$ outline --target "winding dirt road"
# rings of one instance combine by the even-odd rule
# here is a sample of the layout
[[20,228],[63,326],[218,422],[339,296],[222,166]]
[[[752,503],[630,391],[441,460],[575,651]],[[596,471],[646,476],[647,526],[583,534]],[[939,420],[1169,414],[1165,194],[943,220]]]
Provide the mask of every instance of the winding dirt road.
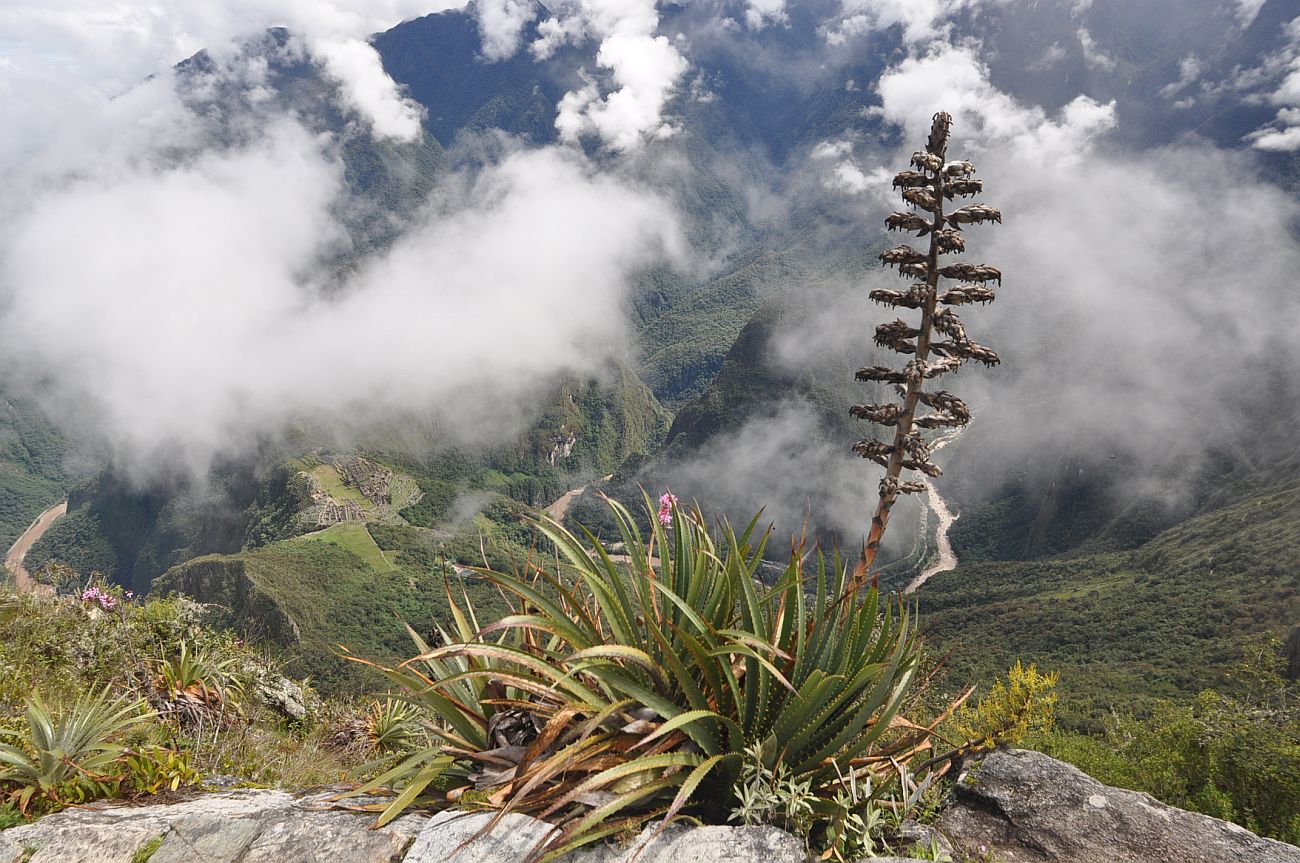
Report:
[[[936,556],[930,564],[906,586],[903,593],[913,593],[935,574],[955,569],[957,564],[957,559],[948,535],[949,529],[958,516],[953,515],[933,484],[930,480],[924,479],[927,490],[927,504],[936,517]],[[956,438],[959,432],[954,432],[936,442],[932,451],[937,451]]]
[[67,500],[43,512],[9,549],[4,560],[4,565],[14,576],[17,589],[22,592],[30,592],[49,595],[53,592],[50,586],[38,584],[24,566],[24,560],[29,550],[46,532],[55,520],[67,513]]
[[[587,490],[589,484],[568,491],[550,504],[544,510],[548,516],[558,522],[562,522],[575,499]],[[600,478],[602,482],[608,481],[612,478],[612,474]]]

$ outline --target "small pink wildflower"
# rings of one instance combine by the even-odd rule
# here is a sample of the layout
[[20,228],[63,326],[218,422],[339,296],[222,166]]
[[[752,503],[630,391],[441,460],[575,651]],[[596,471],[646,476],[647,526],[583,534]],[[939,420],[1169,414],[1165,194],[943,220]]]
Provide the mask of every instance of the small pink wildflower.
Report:
[[97,586],[93,586],[85,589],[81,595],[81,599],[83,603],[95,603],[105,610],[111,610],[115,608],[117,604],[117,598],[110,593],[103,590]]
[[671,526],[672,522],[672,510],[677,504],[678,500],[676,496],[669,492],[665,492],[659,500],[658,518],[661,524],[666,527]]

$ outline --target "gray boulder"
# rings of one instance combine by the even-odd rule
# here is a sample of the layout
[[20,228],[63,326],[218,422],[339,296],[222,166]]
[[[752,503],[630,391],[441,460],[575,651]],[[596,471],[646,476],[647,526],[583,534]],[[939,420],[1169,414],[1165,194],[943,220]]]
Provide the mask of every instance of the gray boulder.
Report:
[[1007,749],[992,753],[960,775],[950,803],[937,824],[959,850],[974,857],[986,851],[1009,863],[1300,863],[1300,848],[1257,836],[1234,824],[1165,805],[1146,794],[1104,786],[1076,768],[1037,752]]
[[243,790],[204,796],[180,803],[139,806],[93,806],[65,810],[30,824],[0,832],[0,863],[131,863],[142,850],[154,847],[149,863],[181,863],[188,860],[215,863],[319,863],[326,860],[353,863],[387,863],[400,859],[428,818],[407,814],[379,830],[367,830],[374,816],[336,808],[327,801],[330,791],[301,795],[275,790]]
[[[710,863],[715,860],[730,863],[805,863],[807,855],[802,841],[775,827],[712,827],[692,828],[675,824],[657,836],[657,825],[646,829],[626,847],[595,844],[559,858],[565,863]],[[507,815],[492,831],[477,839],[473,838],[487,823],[490,817],[486,812],[472,814],[445,812],[434,816],[424,828],[405,858],[405,863],[500,863],[523,860],[550,832],[550,826],[528,816],[517,814]]]

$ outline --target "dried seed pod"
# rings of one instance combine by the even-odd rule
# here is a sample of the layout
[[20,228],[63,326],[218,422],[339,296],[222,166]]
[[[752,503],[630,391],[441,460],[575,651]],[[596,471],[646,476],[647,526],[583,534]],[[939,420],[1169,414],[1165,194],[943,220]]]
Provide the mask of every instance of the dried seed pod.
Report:
[[986,221],[1001,222],[1000,210],[984,204],[971,204],[954,211],[946,216],[948,223],[952,225],[974,223],[981,223]]
[[969,357],[972,359],[982,363],[986,366],[991,367],[999,365],[1001,361],[999,355],[991,349],[973,342],[968,342]]
[[899,265],[924,262],[926,258],[925,254],[905,244],[887,250],[879,255],[879,260],[886,265]]
[[936,410],[948,413],[968,421],[971,415],[968,407],[960,398],[946,391],[937,391],[932,393],[918,392],[918,398],[920,402]]
[[913,262],[905,264],[899,266],[899,275],[912,278],[924,279],[928,279],[928,264],[921,262]]
[[944,253],[961,252],[965,251],[965,241],[961,230],[949,228],[937,232],[935,238],[940,253]]
[[893,188],[916,188],[926,186],[930,181],[925,174],[914,171],[902,171],[895,175],[893,182]]
[[931,477],[938,477],[942,475],[942,471],[938,467],[927,461],[904,459],[901,466],[907,469],[921,472]]
[[970,197],[983,191],[983,184],[982,180],[972,179],[956,179],[948,182],[944,187],[944,193],[945,197],[951,200],[958,196],[963,197]]
[[887,347],[902,353],[915,353],[915,344],[909,341],[921,332],[900,319],[894,321],[876,326],[874,339],[875,343],[883,347]]
[[919,236],[923,236],[931,230],[932,226],[930,222],[914,212],[893,212],[886,219],[886,225],[889,230],[896,230],[917,231]]
[[938,296],[938,301],[950,305],[960,305],[972,302],[986,303],[995,300],[995,293],[993,289],[978,285],[962,284]]
[[933,195],[928,192],[921,189],[910,188],[903,191],[902,196],[905,201],[926,210],[933,212],[939,210],[939,205]]
[[867,382],[880,382],[901,384],[907,380],[905,373],[881,366],[860,368],[855,374],[856,380]]
[[907,293],[884,289],[874,289],[869,294],[869,299],[890,306],[915,309],[924,306],[929,293],[928,286],[923,283],[911,285]]
[[943,168],[943,163],[942,158],[932,153],[918,151],[911,156],[911,164],[919,169],[933,173],[937,173]]
[[933,116],[931,130],[927,142],[927,151],[939,159],[939,166],[933,170],[940,170],[943,164],[942,160],[946,152],[952,121],[951,115],[946,112],[939,111]]
[[993,350],[970,340],[963,340],[943,343],[946,353],[964,360],[968,359],[977,361],[991,367],[1000,364],[1000,358]]
[[860,456],[874,461],[882,465],[886,464],[890,455],[895,451],[895,447],[874,439],[863,439],[853,445],[853,451]]
[[901,446],[903,451],[913,458],[919,461],[926,461],[932,456],[932,450],[929,443],[918,433],[912,432],[901,437]]
[[966,177],[975,172],[976,168],[970,161],[959,160],[947,163],[943,169],[944,174],[949,177]]
[[929,429],[955,427],[964,426],[969,421],[954,416],[945,412],[936,412],[914,417],[914,425],[920,428]]
[[932,322],[936,330],[955,339],[965,339],[965,330],[959,317],[950,309],[938,309],[932,317]]
[[980,282],[997,281],[1000,285],[1001,277],[1001,271],[994,267],[982,264],[978,265],[965,262],[959,262],[941,268],[939,272],[943,277],[971,282]]
[[867,404],[851,406],[849,410],[850,414],[860,419],[864,419],[880,425],[892,426],[897,424],[901,411],[900,406],[895,404]]
[[960,359],[946,357],[938,360],[929,361],[923,360],[913,360],[908,362],[903,371],[902,376],[906,382],[919,381],[925,379],[930,379],[958,369],[962,363]]
[[913,494],[924,493],[927,489],[926,483],[915,481],[908,481],[900,484],[898,488],[899,492],[904,493]]

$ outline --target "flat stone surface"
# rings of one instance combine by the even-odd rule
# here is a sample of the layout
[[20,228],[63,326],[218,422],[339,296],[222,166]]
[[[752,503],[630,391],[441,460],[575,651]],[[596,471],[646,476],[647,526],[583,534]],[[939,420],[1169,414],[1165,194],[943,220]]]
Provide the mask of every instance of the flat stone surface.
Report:
[[958,779],[951,802],[936,825],[958,849],[976,856],[982,846],[1007,863],[1300,863],[1300,848],[1257,836],[1235,824],[1168,806],[1146,794],[1104,786],[1075,767],[1026,749],[992,752]]
[[388,863],[402,858],[403,851],[412,843],[427,819],[424,815],[405,815],[379,830],[368,830],[374,816],[331,807],[327,800],[332,791],[298,795],[276,790],[241,790],[204,796],[177,803],[139,806],[99,805],[66,810],[0,834],[0,863],[15,863],[10,848],[36,848],[28,863],[130,863],[139,850],[161,835],[163,842],[150,859],[150,863],[319,863],[326,860],[354,863]]
[[[565,863],[749,863],[804,863],[807,857],[802,841],[780,829],[769,827],[714,827],[690,828],[683,825],[673,825],[657,836],[657,826],[648,827],[628,846],[623,848],[599,844],[579,849],[560,858]],[[467,814],[446,812],[434,816],[424,828],[405,858],[405,863],[502,863],[522,860],[545,840],[551,827],[526,815],[508,814],[492,831],[477,839],[472,838],[490,821],[489,813]]]

